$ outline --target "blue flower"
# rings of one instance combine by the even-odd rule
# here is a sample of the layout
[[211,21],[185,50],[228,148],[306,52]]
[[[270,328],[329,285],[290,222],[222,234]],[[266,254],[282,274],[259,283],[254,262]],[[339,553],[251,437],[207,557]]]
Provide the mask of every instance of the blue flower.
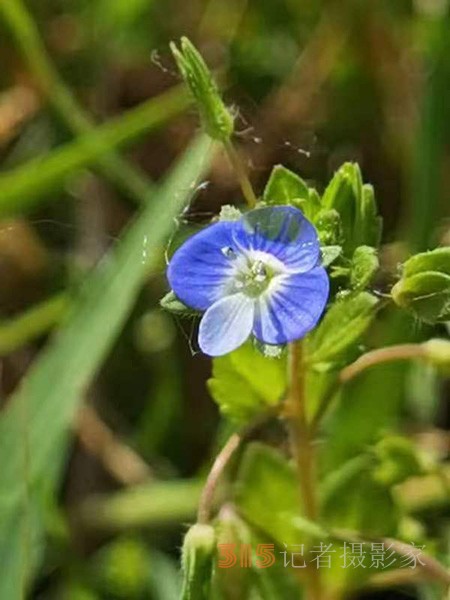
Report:
[[177,297],[186,305],[200,311],[206,311],[200,323],[199,344],[203,352],[211,356],[218,356],[228,353],[242,345],[250,335],[267,344],[283,344],[301,338],[316,325],[325,307],[329,292],[329,281],[325,269],[320,266],[320,248],[315,228],[298,209],[287,206],[257,208],[245,214],[237,221],[222,221],[211,225],[187,240],[175,253],[168,267],[168,280]]

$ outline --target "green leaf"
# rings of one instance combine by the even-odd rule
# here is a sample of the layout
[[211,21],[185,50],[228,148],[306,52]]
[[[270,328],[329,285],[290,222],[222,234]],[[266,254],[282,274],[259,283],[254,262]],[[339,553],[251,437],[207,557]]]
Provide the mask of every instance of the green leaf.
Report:
[[340,257],[342,253],[342,247],[338,245],[334,245],[330,246],[321,246],[321,253],[322,261],[321,259],[322,266],[326,267],[333,263],[336,259]]
[[363,290],[370,284],[379,267],[379,261],[377,251],[375,248],[368,246],[360,246],[355,249],[352,260],[350,275],[350,284],[353,289],[358,290]]
[[377,209],[372,186],[363,184],[360,168],[356,163],[345,163],[335,174],[325,191],[322,200],[324,210],[336,210],[340,217],[342,225],[343,242],[344,252],[347,256],[351,256],[356,248],[361,245],[378,246],[381,234],[381,220],[377,214]]
[[243,422],[247,421],[268,408],[277,404],[281,399],[286,386],[286,368],[284,358],[266,358],[249,342],[233,352],[221,357],[215,358],[213,362],[213,376],[208,382],[208,389],[224,414],[235,422]]
[[238,508],[249,522],[281,544],[300,544],[302,538],[311,537],[326,539],[327,533],[317,524],[311,522],[300,514],[301,503],[299,493],[297,477],[294,469],[279,452],[260,443],[254,443],[249,445],[242,460],[235,486],[235,495]]
[[346,529],[362,532],[363,535],[391,535],[395,533],[399,517],[398,511],[389,488],[373,479],[371,470],[375,462],[374,458],[368,455],[361,455],[345,463],[324,480],[321,491],[322,515],[325,523],[329,528]]
[[347,350],[351,348],[361,337],[366,331],[374,318],[378,300],[368,292],[360,292],[336,301],[327,312],[325,317],[317,329],[313,332],[308,341],[308,360],[314,363],[327,363],[341,359]]
[[315,216],[320,209],[320,199],[316,192],[307,185],[298,175],[281,165],[276,165],[272,171],[263,193],[263,200],[270,205],[291,205],[300,209],[310,221],[313,221]]
[[[162,247],[172,226],[173,219],[189,199],[192,192],[192,182],[200,176],[207,165],[206,154],[211,146],[203,138],[191,148],[126,233],[122,241],[88,278],[65,324],[29,371],[20,388],[10,400],[0,419],[0,558],[7,556],[17,564],[23,564],[22,552],[10,557],[13,541],[5,537],[5,531],[21,510],[28,493],[35,494],[48,477],[49,465],[55,464],[62,453],[61,449],[85,390],[97,372],[121,329],[145,280],[158,267]],[[0,582],[0,597],[17,598],[19,593],[6,596],[1,592],[11,584],[10,575],[5,573]],[[147,237],[147,261],[142,260],[143,239]],[[34,449],[23,462],[27,447]]]
[[160,304],[163,309],[174,314],[179,315],[197,315],[201,313],[192,309],[183,304],[176,296],[173,291],[170,291],[160,300]]

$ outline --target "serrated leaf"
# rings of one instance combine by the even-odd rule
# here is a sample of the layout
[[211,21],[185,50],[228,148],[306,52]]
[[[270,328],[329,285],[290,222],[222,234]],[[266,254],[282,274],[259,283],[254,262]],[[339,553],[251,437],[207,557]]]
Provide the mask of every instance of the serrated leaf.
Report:
[[337,301],[331,306],[322,322],[309,338],[308,343],[308,360],[314,363],[325,363],[338,360],[358,341],[368,328],[374,317],[378,299],[368,292],[359,292]]
[[213,376],[208,382],[208,389],[224,414],[235,422],[245,422],[269,407],[277,404],[281,399],[286,386],[286,367],[284,358],[268,358],[264,356],[249,342],[233,352],[221,357],[215,358],[213,362]]

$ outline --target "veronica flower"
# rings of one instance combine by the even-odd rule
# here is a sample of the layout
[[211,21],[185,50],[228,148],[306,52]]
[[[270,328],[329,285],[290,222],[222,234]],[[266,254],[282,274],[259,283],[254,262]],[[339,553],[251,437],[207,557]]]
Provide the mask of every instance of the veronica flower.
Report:
[[288,206],[256,208],[235,221],[220,221],[207,227],[187,240],[174,254],[168,268],[168,280],[175,294],[186,305],[200,311],[206,311],[201,320],[199,331],[199,345],[203,352],[211,356],[223,355],[239,347],[251,335],[263,343],[278,345],[300,339],[316,325],[325,307],[329,291],[329,281],[326,271],[320,264],[320,248],[315,228],[298,209]]

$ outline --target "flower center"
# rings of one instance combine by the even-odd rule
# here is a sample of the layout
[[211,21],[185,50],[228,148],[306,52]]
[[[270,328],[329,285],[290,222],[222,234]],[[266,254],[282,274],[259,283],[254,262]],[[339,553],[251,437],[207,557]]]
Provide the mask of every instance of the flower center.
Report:
[[238,253],[231,247],[224,247],[221,252],[229,259],[234,262],[235,268],[230,287],[231,293],[241,292],[252,298],[257,298],[266,291],[271,281],[277,275],[282,271],[276,263],[279,262],[270,255],[266,256],[259,252],[246,254]]

